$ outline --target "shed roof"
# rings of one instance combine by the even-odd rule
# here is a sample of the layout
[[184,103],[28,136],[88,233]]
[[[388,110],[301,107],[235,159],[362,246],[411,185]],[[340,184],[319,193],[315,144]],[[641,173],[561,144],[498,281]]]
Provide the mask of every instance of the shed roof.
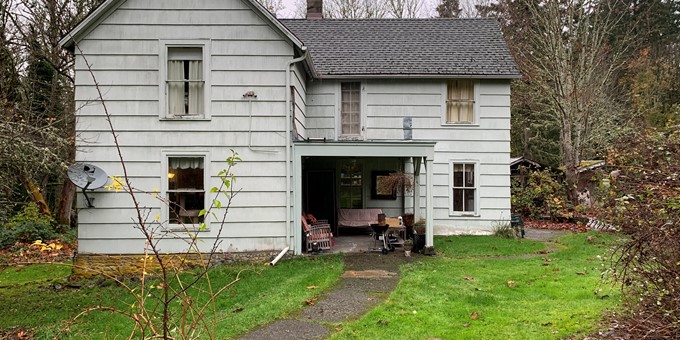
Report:
[[294,19],[279,20],[309,48],[313,65],[318,77],[325,78],[360,77],[380,77],[419,76],[430,77],[493,78],[504,79],[520,77],[520,73],[508,49],[496,20],[492,18],[450,19],[436,18],[438,19],[324,19],[320,20]]

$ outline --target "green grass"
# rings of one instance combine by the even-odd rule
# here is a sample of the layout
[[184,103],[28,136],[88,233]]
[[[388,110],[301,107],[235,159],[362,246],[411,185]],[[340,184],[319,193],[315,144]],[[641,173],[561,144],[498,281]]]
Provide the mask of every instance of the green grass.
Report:
[[71,271],[69,262],[64,264],[40,264],[21,266],[13,266],[4,268],[0,273],[0,288],[5,287],[9,287],[31,283],[44,282],[59,279],[65,279],[69,276]]
[[[604,267],[608,245],[616,241],[616,236],[596,234],[571,234],[548,246],[551,254],[539,254],[547,248],[544,243],[484,236],[444,237],[434,239],[438,256],[413,262],[402,267],[402,280],[386,301],[357,321],[328,325],[342,330],[333,336],[337,339],[424,339],[431,338],[454,339],[552,339],[585,335],[594,329],[605,310],[615,308],[620,300],[619,292],[600,281],[600,273]],[[213,287],[220,287],[232,281],[238,271],[242,271],[241,281],[221,295],[216,302],[217,339],[233,338],[277,318],[293,315],[305,306],[305,301],[331,288],[343,270],[342,256],[300,258],[280,262],[276,267],[233,265],[221,267],[210,272]],[[114,306],[128,312],[133,299],[122,287],[112,284],[54,289],[55,284],[63,285],[69,267],[53,265],[35,265],[23,267],[9,267],[0,273],[0,303],[5,309],[0,315],[0,329],[28,328],[40,339],[52,339],[67,320],[88,307],[96,305]],[[127,338],[131,330],[131,323],[122,317],[106,312],[93,312],[72,326],[68,334],[58,336],[67,339],[99,338],[120,339]],[[204,301],[206,296],[194,295],[197,305]]]
[[[569,336],[582,336],[593,330],[605,310],[615,308],[620,299],[619,293],[609,286],[601,283],[600,276],[608,248],[605,244],[614,242],[613,236],[586,234],[561,237],[556,252],[545,255],[535,253],[545,246],[539,242],[475,236],[435,238],[435,246],[439,253],[437,257],[402,266],[403,277],[396,289],[385,302],[357,321],[338,325],[343,330],[334,335],[333,339],[370,339],[388,337],[392,339],[554,339]],[[593,242],[586,242],[589,235],[593,236]]]
[[[275,267],[235,265],[221,267],[212,271],[210,275],[213,287],[221,287],[233,280],[237,273],[241,271],[241,281],[222,294],[216,301],[217,319],[217,338],[230,338],[274,319],[294,313],[305,306],[305,301],[330,288],[336,281],[344,268],[341,256],[302,258],[279,262]],[[38,339],[50,339],[55,336],[65,320],[69,320],[85,308],[97,305],[112,306],[124,311],[130,311],[130,305],[134,300],[128,292],[116,284],[78,288],[63,288],[57,291],[37,274],[33,274],[37,281],[29,282],[28,278],[13,279],[14,285],[10,287],[0,288],[0,303],[6,310],[0,314],[0,329],[20,327],[31,329]],[[123,317],[107,312],[93,312],[83,318],[71,328],[69,333],[58,337],[75,339],[92,338],[127,338],[131,330],[131,323]],[[204,295],[195,295],[197,305],[206,300]],[[2,275],[17,275],[9,269]],[[62,272],[58,271],[54,276],[62,276]],[[206,288],[204,283],[196,288]],[[315,285],[317,289],[307,289]],[[151,290],[152,295],[159,292]]]

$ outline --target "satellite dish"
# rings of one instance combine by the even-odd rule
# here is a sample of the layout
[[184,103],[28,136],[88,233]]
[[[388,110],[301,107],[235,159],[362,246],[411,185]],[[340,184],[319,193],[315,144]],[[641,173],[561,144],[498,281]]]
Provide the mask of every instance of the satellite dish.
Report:
[[108,181],[108,177],[105,171],[94,165],[86,163],[76,163],[68,168],[68,176],[72,183],[81,188],[86,199],[88,207],[93,207],[91,200],[87,195],[86,190],[91,190],[99,188],[105,185]]

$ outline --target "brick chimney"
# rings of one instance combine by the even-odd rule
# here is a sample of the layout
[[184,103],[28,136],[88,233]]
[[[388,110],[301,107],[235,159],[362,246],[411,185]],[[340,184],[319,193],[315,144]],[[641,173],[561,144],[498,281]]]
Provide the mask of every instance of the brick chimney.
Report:
[[307,0],[307,11],[306,18],[309,19],[322,19],[323,17],[323,0]]

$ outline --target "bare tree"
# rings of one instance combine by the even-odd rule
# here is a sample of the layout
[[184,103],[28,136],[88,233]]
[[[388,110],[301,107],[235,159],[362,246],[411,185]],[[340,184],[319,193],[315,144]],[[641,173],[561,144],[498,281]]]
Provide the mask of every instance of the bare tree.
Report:
[[419,0],[386,0],[386,8],[387,14],[395,18],[416,18],[421,15],[421,11],[423,7],[423,2]]
[[307,0],[296,0],[294,3],[294,8],[292,12],[292,18],[305,18],[307,13]]
[[14,202],[20,204],[29,197],[40,207],[42,214],[54,216],[60,224],[69,224],[74,191],[74,187],[66,177],[65,167],[72,162],[75,154],[74,145],[75,140],[72,73],[70,68],[74,60],[58,44],[63,34],[71,29],[100,0],[41,0],[37,1],[23,0],[0,0],[0,13],[2,24],[0,35],[3,75],[1,99],[0,148],[3,152],[0,156],[0,182],[2,186],[0,193],[3,209],[11,210]]
[[388,12],[384,0],[331,0],[324,3],[324,17],[329,18],[357,19],[370,18],[384,18]]
[[257,0],[261,5],[276,17],[280,17],[279,16],[280,11],[284,9],[285,7],[283,4],[282,0]]
[[624,64],[627,45],[626,38],[613,43],[609,38],[622,17],[609,8],[615,1],[605,2],[572,0],[539,2],[531,0],[522,0],[532,23],[525,28],[525,40],[515,47],[517,60],[536,99],[536,107],[554,120],[559,128],[562,164],[566,166],[566,177],[570,198],[574,201],[577,196],[578,168],[586,147],[597,134],[597,130],[617,130],[624,123],[617,114],[618,110],[610,104],[609,95],[614,75]]

